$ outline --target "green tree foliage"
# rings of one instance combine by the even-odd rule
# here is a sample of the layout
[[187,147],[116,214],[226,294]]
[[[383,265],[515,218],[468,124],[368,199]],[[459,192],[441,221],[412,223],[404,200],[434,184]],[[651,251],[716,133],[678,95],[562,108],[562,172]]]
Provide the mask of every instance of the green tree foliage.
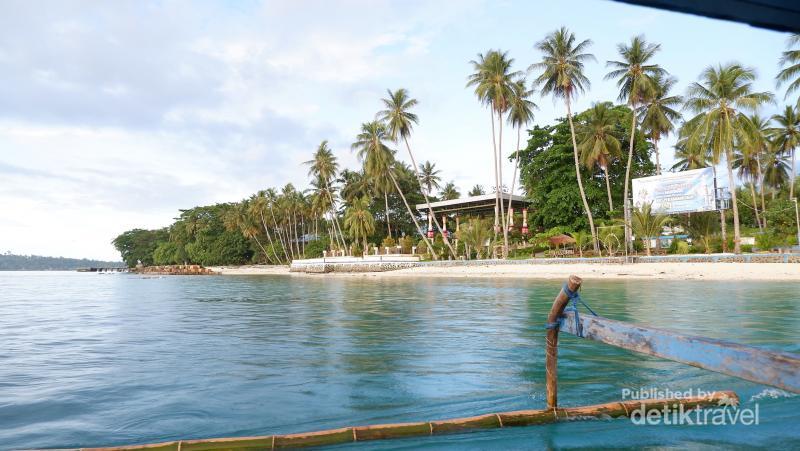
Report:
[[133,229],[123,233],[114,239],[112,243],[121,254],[123,262],[130,267],[134,267],[140,262],[144,265],[154,265],[154,252],[159,245],[169,239],[169,233],[167,229],[148,230],[140,229]]
[[[520,165],[522,183],[532,204],[528,219],[532,227],[549,229],[558,225],[573,230],[589,230],[589,224],[583,210],[583,206],[578,186],[572,182],[575,176],[573,152],[569,125],[566,119],[562,119],[552,126],[535,126],[529,133],[528,147],[521,151]],[[582,171],[582,179],[593,216],[600,218],[610,219],[619,213],[609,211],[603,170],[596,166],[591,170]],[[633,177],[653,175],[656,169],[649,157],[651,146],[640,134],[636,136],[631,172]],[[618,160],[612,160],[608,166],[609,178],[612,196],[616,205],[622,205],[622,194],[626,165]],[[624,148],[628,146],[631,110],[627,106],[619,105],[611,109],[615,117],[614,126]],[[576,115],[576,122],[583,123],[586,119],[587,111]]]

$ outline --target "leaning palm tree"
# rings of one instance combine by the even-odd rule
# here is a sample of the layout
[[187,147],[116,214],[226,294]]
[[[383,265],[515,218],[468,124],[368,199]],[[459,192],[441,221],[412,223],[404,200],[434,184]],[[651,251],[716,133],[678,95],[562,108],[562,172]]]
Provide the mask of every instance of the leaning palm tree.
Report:
[[775,148],[771,139],[772,131],[770,127],[769,121],[756,114],[750,116],[751,127],[747,130],[747,139],[741,143],[743,150],[748,156],[749,163],[747,171],[747,175],[753,184],[758,184],[761,202],[762,222],[760,228],[765,229],[767,226],[765,198],[763,161],[767,154],[770,148]]
[[[630,173],[635,142],[636,118],[635,110],[655,93],[653,78],[664,75],[665,71],[655,64],[648,63],[660,49],[660,45],[646,42],[643,36],[634,36],[629,45],[623,44],[618,44],[618,51],[622,57],[622,61],[608,61],[606,65],[613,69],[607,74],[604,79],[616,79],[619,90],[618,100],[626,102],[632,111],[630,136],[623,192],[623,202],[627,202],[630,182]],[[626,237],[626,247],[629,240],[629,220],[627,209],[625,209]]]
[[684,171],[709,167],[713,164],[710,153],[707,148],[700,145],[688,145],[688,138],[684,137],[677,142],[675,146],[675,150],[674,154],[675,162],[671,168],[674,171]]
[[278,255],[276,249],[276,245],[272,237],[264,212],[268,207],[269,202],[265,191],[260,191],[251,197],[249,205],[250,205],[250,214],[258,217],[268,238],[275,262],[279,264],[281,263],[281,259]]
[[633,231],[641,239],[648,256],[651,255],[649,243],[650,238],[655,236],[657,243],[663,227],[670,219],[670,217],[660,212],[652,210],[652,203],[647,203],[638,208],[633,208],[631,220]]
[[681,95],[669,95],[669,92],[676,83],[676,79],[662,74],[656,74],[652,77],[653,89],[653,94],[647,98],[645,103],[639,107],[638,112],[644,132],[649,136],[653,144],[656,161],[656,173],[661,174],[660,156],[658,146],[659,140],[674,130],[674,124],[681,116],[677,110],[684,103]]
[[516,81],[513,85],[513,96],[510,102],[510,106],[508,116],[508,123],[517,129],[517,142],[515,154],[515,161],[509,200],[508,205],[508,212],[507,216],[512,220],[511,215],[513,214],[512,207],[513,196],[519,167],[520,153],[521,130],[534,119],[533,110],[538,108],[536,104],[530,99],[535,90],[526,88],[526,80],[523,78]]
[[315,152],[312,160],[307,161],[303,164],[310,166],[309,170],[309,174],[322,182],[329,197],[330,203],[330,210],[335,237],[340,243],[343,249],[345,247],[344,238],[338,223],[338,216],[336,212],[336,205],[331,187],[331,180],[336,176],[338,169],[338,162],[332,151],[328,146],[328,140],[323,140]]
[[[743,143],[739,143],[738,147],[734,153],[733,167],[737,170],[737,174],[740,179],[745,182],[745,186],[749,186],[755,218],[760,231],[763,232],[763,225],[759,212],[759,208],[755,190],[755,186],[759,178],[759,170],[755,152],[752,147]],[[761,120],[757,117],[751,117],[751,121],[754,119]]]
[[776,145],[780,152],[791,156],[791,162],[789,198],[794,198],[794,185],[796,169],[795,150],[800,144],[800,115],[796,109],[790,106],[786,106],[782,114],[777,114],[772,116],[772,120],[779,125],[772,130]]
[[593,55],[585,52],[591,44],[591,40],[585,40],[577,43],[574,34],[564,27],[548,35],[541,41],[536,44],[536,48],[543,53],[542,61],[532,64],[527,70],[541,72],[534,81],[534,86],[541,86],[541,94],[563,99],[566,107],[571,134],[576,177],[584,208],[588,219],[594,250],[599,251],[592,213],[589,207],[582,181],[575,130],[572,118],[571,103],[579,92],[584,92],[590,83],[584,72],[584,63],[595,59]]
[[250,206],[246,200],[233,205],[230,209],[226,211],[223,221],[224,225],[228,231],[234,231],[238,230],[246,239],[253,239],[264,254],[265,258],[269,261],[271,257],[262,244],[258,237],[259,232],[259,228],[253,220],[249,210]]
[[426,189],[429,194],[435,189],[439,190],[441,178],[439,175],[441,171],[436,169],[434,164],[429,161],[419,164],[419,178],[420,182]]
[[[378,112],[377,116],[379,120],[383,121],[387,128],[389,137],[395,142],[402,140],[405,144],[419,185],[427,206],[429,214],[441,234],[442,229],[434,213],[429,199],[430,191],[423,189],[422,178],[408,140],[413,128],[418,122],[418,116],[410,110],[418,104],[417,100],[409,97],[407,90],[402,88],[395,91],[387,90],[388,98],[381,99],[385,109]],[[456,256],[455,251],[449,241],[445,240],[452,256]]]
[[368,252],[367,237],[373,234],[375,230],[374,218],[372,214],[369,210],[369,200],[366,196],[354,200],[345,211],[344,222],[345,227],[356,242],[360,239],[362,240],[362,249],[365,253]]
[[608,168],[612,160],[621,156],[621,145],[615,134],[616,118],[609,102],[595,104],[587,113],[586,122],[579,125],[577,133],[578,134],[580,159],[584,166],[591,171],[597,165],[604,173],[610,210],[614,210],[611,192]]
[[[489,106],[491,118],[493,141],[493,148],[496,188],[496,198],[495,231],[500,223],[505,224],[505,216],[503,195],[501,187],[503,186],[502,171],[502,135],[503,115],[508,111],[513,94],[515,80],[522,74],[511,70],[514,59],[508,57],[508,53],[497,50],[490,50],[485,55],[479,54],[477,60],[470,61],[473,67],[474,72],[469,76],[467,86],[474,86],[474,93],[483,104]],[[503,251],[503,258],[507,257],[508,247],[508,228],[504,226],[503,231],[504,244]],[[496,114],[498,126],[497,139],[495,139],[495,125],[494,114]]]
[[[376,185],[389,179],[402,200],[418,231],[421,230],[416,216],[411,210],[406,198],[397,181],[395,174],[395,161],[394,156],[395,152],[383,142],[389,138],[385,125],[377,121],[362,124],[361,132],[357,137],[357,141],[350,147],[356,151],[359,159],[363,164],[365,175],[374,181]],[[426,234],[423,234],[423,238],[433,254],[434,258],[438,258]],[[386,215],[388,223],[388,197],[385,197]]]
[[452,200],[460,198],[460,193],[454,183],[452,181],[447,183],[442,189],[440,193],[440,197],[444,200]]
[[686,107],[698,114],[690,121],[697,124],[689,137],[690,141],[703,141],[710,148],[715,161],[719,161],[721,155],[725,155],[731,193],[734,222],[734,253],[741,253],[741,241],[737,197],[733,172],[733,150],[737,140],[747,140],[746,132],[752,125],[749,118],[741,111],[756,111],[760,105],[773,100],[773,94],[766,92],[753,92],[752,82],[755,78],[755,70],[732,63],[724,66],[709,67],[700,75],[700,82],[694,82],[689,86]]
[[[788,83],[785,98],[800,88],[800,49],[794,47],[800,45],[800,34],[795,33],[790,35],[787,44],[788,49],[782,53],[779,63],[782,69],[776,77],[779,88],[783,83]],[[800,107],[800,97],[797,101],[797,106]]]

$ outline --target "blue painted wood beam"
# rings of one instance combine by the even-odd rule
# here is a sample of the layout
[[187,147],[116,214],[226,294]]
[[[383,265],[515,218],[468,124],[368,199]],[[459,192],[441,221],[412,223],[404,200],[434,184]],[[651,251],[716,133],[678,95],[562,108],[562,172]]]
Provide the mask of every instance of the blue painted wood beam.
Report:
[[[584,338],[600,342],[625,349],[682,363],[796,393],[800,393],[800,355],[766,350],[725,341],[686,335],[663,329],[639,326],[606,318],[581,314],[579,317]],[[577,335],[574,311],[565,311],[560,328],[561,332]]]

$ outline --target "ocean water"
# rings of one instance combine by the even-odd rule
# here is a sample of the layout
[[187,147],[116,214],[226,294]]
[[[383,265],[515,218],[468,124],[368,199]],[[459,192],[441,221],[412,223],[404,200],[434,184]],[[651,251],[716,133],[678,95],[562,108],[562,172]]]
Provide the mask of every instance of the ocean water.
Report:
[[[0,449],[57,448],[145,443],[181,439],[287,433],[375,423],[433,420],[492,412],[545,407],[543,323],[560,282],[524,280],[400,279],[261,276],[151,277],[52,272],[0,272]],[[800,448],[800,396],[741,380],[563,335],[559,347],[559,403],[565,407],[621,400],[624,389],[736,390],[745,408],[759,407],[759,425],[636,426],[627,419],[579,421],[454,435],[348,444],[336,449],[498,449],[645,447],[656,449]],[[783,351],[800,352],[800,284],[788,282],[628,281],[601,282],[585,281],[582,296],[602,316]]]

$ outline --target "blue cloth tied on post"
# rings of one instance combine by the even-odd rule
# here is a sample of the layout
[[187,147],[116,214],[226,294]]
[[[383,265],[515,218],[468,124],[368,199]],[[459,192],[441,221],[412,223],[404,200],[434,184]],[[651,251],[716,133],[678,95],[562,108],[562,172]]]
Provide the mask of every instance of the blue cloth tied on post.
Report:
[[[584,337],[578,309],[578,301],[591,312],[595,316],[599,316],[581,299],[579,292],[570,290],[566,282],[562,287],[562,289],[571,302],[571,305],[564,309],[564,312],[570,311],[574,312],[575,319],[576,333],[577,336],[582,338]],[[564,318],[562,315],[557,322],[546,323],[546,329],[559,329]]]

